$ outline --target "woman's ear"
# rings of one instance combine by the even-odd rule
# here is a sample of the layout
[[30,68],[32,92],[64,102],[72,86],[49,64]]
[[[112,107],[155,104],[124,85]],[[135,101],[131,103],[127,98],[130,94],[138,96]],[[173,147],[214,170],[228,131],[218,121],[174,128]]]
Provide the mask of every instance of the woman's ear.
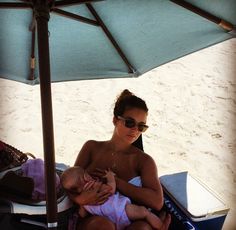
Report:
[[114,115],[113,119],[113,123],[115,127],[118,120]]

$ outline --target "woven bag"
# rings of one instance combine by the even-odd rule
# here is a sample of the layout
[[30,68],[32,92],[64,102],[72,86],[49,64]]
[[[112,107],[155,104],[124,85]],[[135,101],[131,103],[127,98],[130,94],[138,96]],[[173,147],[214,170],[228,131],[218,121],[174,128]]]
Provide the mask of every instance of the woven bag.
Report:
[[33,158],[35,158],[34,155],[33,155],[29,153],[24,153],[8,144],[4,143],[5,142],[0,141],[0,172],[19,166],[26,162],[28,159],[28,155],[29,155]]

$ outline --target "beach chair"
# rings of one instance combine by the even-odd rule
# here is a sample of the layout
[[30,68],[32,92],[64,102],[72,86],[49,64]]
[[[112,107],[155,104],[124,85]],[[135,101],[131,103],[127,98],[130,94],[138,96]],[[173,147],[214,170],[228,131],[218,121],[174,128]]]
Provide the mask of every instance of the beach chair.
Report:
[[142,135],[140,135],[138,139],[133,143],[134,146],[142,150],[143,152],[143,146]]
[[[32,189],[34,185],[31,178],[21,177],[22,171],[21,165],[0,171],[0,228],[4,230],[38,230],[47,229],[46,210],[46,201],[32,199],[31,197]],[[67,230],[69,216],[73,207],[72,202],[68,198],[62,188],[60,188],[57,195],[58,213],[58,230]],[[56,171],[59,176],[68,166],[64,164],[56,163]],[[12,147],[8,144],[7,147],[15,151],[20,151]]]

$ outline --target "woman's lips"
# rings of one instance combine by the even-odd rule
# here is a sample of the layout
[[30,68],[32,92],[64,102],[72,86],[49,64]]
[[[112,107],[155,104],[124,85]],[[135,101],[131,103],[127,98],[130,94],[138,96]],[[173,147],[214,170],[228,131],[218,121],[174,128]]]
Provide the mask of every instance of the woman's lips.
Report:
[[134,134],[128,134],[127,136],[131,138],[136,138],[136,135]]

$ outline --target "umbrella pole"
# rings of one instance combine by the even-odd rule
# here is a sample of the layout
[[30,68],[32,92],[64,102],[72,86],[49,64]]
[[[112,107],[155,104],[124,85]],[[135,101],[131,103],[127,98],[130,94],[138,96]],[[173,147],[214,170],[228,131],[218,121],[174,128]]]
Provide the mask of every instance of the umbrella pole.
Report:
[[41,100],[42,116],[43,138],[44,150],[45,172],[46,194],[47,216],[47,229],[57,229],[57,203],[55,183],[55,160],[54,145],[53,122],[52,102],[51,91],[50,63],[49,50],[48,28],[49,12],[49,7],[46,0],[38,0],[35,6],[35,12],[37,23],[38,44],[39,64],[40,82]]

